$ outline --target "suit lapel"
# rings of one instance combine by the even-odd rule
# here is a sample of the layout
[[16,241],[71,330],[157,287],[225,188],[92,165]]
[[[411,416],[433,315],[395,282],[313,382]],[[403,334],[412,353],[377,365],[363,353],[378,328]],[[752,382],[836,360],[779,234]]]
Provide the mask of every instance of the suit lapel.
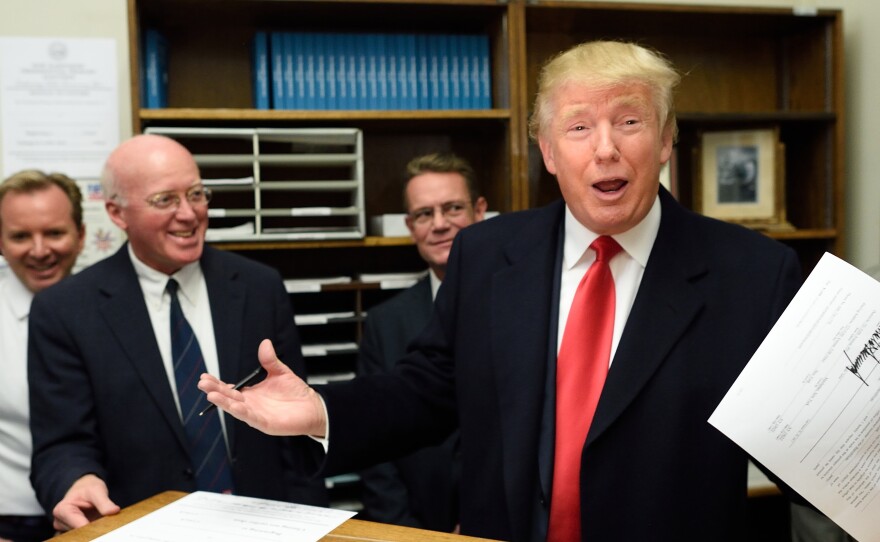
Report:
[[691,230],[682,223],[686,212],[675,203],[668,194],[661,190],[662,215],[660,229],[608,375],[586,443],[587,447],[614,422],[634,399],[660,366],[674,345],[685,332],[704,304],[703,296],[693,282],[708,271],[704,259],[694,247],[698,245],[695,239],[689,238]]
[[492,278],[490,304],[492,308],[490,330],[495,380],[498,386],[499,410],[503,415],[501,421],[504,451],[504,475],[508,507],[511,512],[514,532],[528,532],[532,511],[529,504],[532,497],[522,489],[532,487],[534,471],[522,468],[524,458],[534,458],[536,468],[544,395],[544,383],[546,379],[550,309],[559,224],[564,206],[561,202],[536,212],[533,221],[521,229],[517,239],[504,249],[510,265],[496,273]]
[[167,374],[153,333],[153,329],[140,286],[128,253],[126,244],[110,258],[106,280],[99,288],[102,295],[99,309],[109,330],[120,346],[127,360],[141,379],[145,388],[153,398],[162,416],[169,425],[183,448],[188,450],[182,425],[175,404]]
[[[240,359],[253,359],[254,369],[258,363],[256,350],[242,357],[241,346],[242,331],[244,324],[244,312],[246,292],[244,284],[238,278],[238,272],[227,269],[216,250],[206,246],[200,262],[207,287],[217,350],[220,378],[227,382],[235,382],[241,373]],[[226,417],[226,429],[230,449],[235,441],[234,436],[235,424],[231,422],[231,418]],[[249,371],[253,368],[245,368]]]

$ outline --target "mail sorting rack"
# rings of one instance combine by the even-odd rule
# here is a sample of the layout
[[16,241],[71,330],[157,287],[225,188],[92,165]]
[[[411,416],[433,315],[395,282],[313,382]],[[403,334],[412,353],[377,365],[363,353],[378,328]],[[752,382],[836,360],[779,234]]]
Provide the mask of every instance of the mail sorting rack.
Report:
[[366,235],[365,225],[362,134],[358,128],[304,128],[296,129],[151,127],[144,132],[168,136],[183,144],[193,155],[201,171],[203,183],[214,192],[209,211],[210,225],[207,235],[208,241],[360,239]]

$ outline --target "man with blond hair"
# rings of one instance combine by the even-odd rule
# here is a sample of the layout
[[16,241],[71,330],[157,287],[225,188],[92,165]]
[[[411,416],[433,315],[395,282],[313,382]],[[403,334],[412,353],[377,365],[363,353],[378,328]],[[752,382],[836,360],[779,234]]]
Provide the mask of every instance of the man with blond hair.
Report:
[[220,408],[264,431],[279,435],[307,434],[326,441],[325,473],[348,469],[442,439],[455,428],[461,429],[461,533],[501,540],[703,542],[741,541],[746,523],[747,455],[706,421],[797,290],[802,277],[795,251],[760,234],[687,211],[659,183],[660,167],[670,159],[676,131],[672,94],[680,75],[661,54],[633,43],[601,41],[581,44],[551,59],[542,70],[530,127],[548,171],[557,178],[563,199],[543,208],[508,214],[466,228],[456,238],[431,322],[392,376],[359,379],[311,389],[276,358],[268,341],[261,344],[260,359],[269,374],[264,383],[236,392],[207,374],[199,385]]

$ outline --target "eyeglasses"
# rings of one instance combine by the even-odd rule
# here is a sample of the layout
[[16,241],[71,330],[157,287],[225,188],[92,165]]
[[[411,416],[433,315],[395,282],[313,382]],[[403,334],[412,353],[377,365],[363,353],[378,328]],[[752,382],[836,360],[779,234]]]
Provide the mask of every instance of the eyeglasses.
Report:
[[439,210],[444,218],[450,221],[461,217],[469,210],[471,203],[464,201],[450,201],[436,207],[426,207],[415,210],[408,214],[410,219],[416,226],[425,226],[430,223],[433,219],[437,210]]
[[[144,200],[148,205],[159,211],[168,212],[174,212],[178,210],[181,202],[181,196],[174,192],[161,192],[149,196]],[[198,207],[207,205],[211,199],[212,193],[211,189],[200,185],[196,185],[187,190],[184,196],[189,204],[194,207]]]

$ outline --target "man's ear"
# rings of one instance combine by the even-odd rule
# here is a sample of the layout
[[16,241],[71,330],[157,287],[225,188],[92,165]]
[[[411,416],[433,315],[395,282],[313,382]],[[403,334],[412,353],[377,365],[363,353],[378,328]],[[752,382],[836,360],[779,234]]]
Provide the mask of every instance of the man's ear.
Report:
[[660,160],[661,164],[666,164],[671,156],[674,143],[673,131],[671,122],[667,122],[667,124],[664,128],[661,134],[661,145]]
[[538,142],[542,155],[545,166],[548,172],[556,176],[556,172],[555,160],[553,154],[552,145],[544,138],[539,136]]
[[477,198],[477,199],[473,206],[474,208],[474,221],[482,221],[488,206],[487,201],[483,196]]
[[78,231],[79,239],[77,249],[77,255],[81,253],[84,247],[85,241],[86,228],[85,224],[81,224]]
[[110,200],[105,200],[105,208],[111,221],[124,231],[127,231],[127,223],[122,215],[122,208],[116,201]]

